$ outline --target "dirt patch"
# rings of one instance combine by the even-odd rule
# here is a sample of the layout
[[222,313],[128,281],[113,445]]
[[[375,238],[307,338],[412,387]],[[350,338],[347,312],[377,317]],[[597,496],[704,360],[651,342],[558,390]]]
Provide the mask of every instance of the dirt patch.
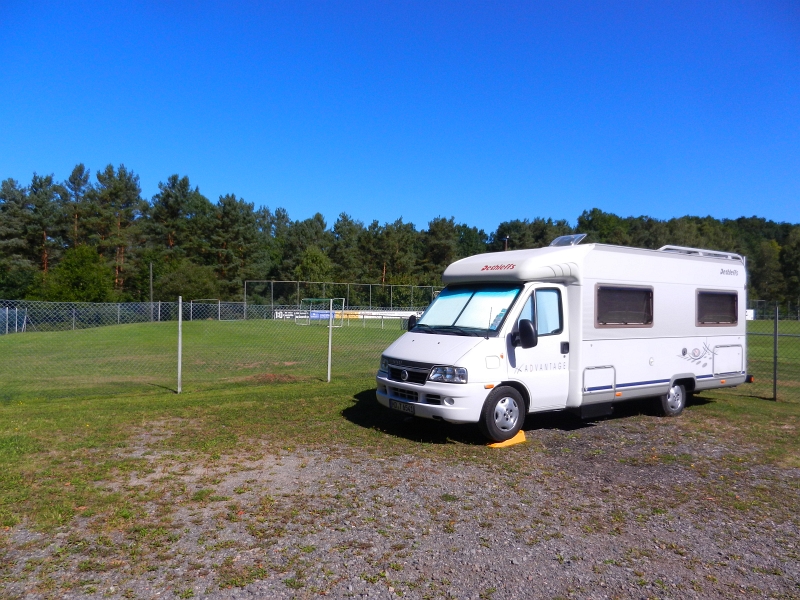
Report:
[[[750,449],[703,432],[689,431],[680,421],[637,416],[587,424],[545,418],[526,432],[528,443],[500,450],[466,446],[454,459],[432,457],[422,444],[413,455],[346,446],[221,456],[179,455],[162,450],[163,437],[187,425],[177,420],[146,425],[120,453],[143,457],[141,469],[117,474],[113,481],[98,482],[129,495],[131,512],[77,517],[59,531],[43,534],[21,525],[0,534],[0,596],[14,598],[310,598],[325,595],[336,598],[549,598],[680,598],[797,597],[800,592],[800,470],[761,464]],[[410,420],[406,434],[414,437],[416,424]]]

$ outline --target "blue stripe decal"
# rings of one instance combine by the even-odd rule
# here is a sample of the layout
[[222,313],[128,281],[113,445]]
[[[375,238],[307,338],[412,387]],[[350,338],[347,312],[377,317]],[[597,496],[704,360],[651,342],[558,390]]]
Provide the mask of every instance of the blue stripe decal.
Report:
[[646,385],[669,383],[670,381],[668,378],[663,380],[657,380],[638,382],[619,384],[615,387],[619,388]]
[[[671,379],[665,379],[661,380],[655,380],[617,384],[615,388],[622,388],[638,386],[652,385],[670,383]],[[614,389],[614,386],[608,385],[604,386],[599,386],[586,388],[585,391],[588,392],[608,390]],[[698,379],[706,379],[716,377],[713,375],[700,375],[695,377]],[[722,376],[728,376],[738,374],[743,374],[746,372],[743,371],[739,372],[733,372],[719,375]]]

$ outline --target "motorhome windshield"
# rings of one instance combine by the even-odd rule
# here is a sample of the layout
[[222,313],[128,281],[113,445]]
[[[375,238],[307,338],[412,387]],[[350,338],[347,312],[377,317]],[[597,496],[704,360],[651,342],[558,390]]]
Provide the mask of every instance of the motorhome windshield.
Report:
[[474,336],[496,335],[508,310],[520,292],[521,285],[498,285],[464,286],[448,287],[442,290],[420,319],[413,331],[418,332],[439,333]]

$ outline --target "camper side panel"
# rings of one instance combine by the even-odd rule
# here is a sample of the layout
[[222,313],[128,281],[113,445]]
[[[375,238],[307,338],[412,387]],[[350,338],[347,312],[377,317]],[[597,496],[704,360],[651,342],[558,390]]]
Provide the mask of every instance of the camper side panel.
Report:
[[[745,280],[744,267],[740,262],[675,255],[631,252],[620,249],[603,249],[588,255],[582,282],[582,334],[580,367],[582,402],[586,404],[622,400],[665,393],[676,379],[688,380],[699,389],[736,385],[744,381],[746,366]],[[726,300],[736,299],[736,323],[698,323],[698,296],[700,292],[722,293]],[[649,308],[640,308],[649,297],[651,304]]]

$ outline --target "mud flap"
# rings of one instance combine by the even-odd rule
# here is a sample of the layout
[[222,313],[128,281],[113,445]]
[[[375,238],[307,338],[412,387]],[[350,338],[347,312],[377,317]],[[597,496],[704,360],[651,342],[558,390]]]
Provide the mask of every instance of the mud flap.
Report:
[[594,404],[582,405],[575,410],[576,414],[582,419],[586,420],[613,415],[613,404],[609,403],[592,403]]

